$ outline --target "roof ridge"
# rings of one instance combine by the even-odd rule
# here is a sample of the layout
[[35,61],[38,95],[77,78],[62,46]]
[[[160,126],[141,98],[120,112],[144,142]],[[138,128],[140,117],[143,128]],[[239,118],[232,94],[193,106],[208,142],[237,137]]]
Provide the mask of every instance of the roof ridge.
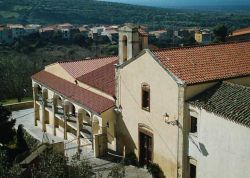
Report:
[[216,43],[208,44],[196,45],[190,46],[178,47],[164,48],[153,50],[151,51],[153,52],[157,52],[168,51],[177,50],[190,49],[199,48],[203,48],[211,46],[224,46],[232,44],[246,43],[250,42],[250,40],[244,40],[240,41],[234,41],[226,42]]
[[103,56],[105,57],[100,57],[96,58],[92,57],[94,58],[87,58],[89,57],[86,58],[74,60],[64,61],[58,61],[57,63],[61,64],[65,63],[76,62],[85,61],[94,60],[106,58],[110,58],[119,57],[117,56]]
[[223,81],[222,83],[227,85],[234,86],[244,89],[246,89],[250,91],[250,87],[242,85],[228,81]]

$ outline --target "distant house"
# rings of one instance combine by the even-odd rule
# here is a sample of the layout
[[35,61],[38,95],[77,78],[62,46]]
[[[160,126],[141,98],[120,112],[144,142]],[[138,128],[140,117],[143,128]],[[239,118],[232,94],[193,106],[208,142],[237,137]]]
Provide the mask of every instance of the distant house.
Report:
[[158,30],[156,31],[151,31],[150,30],[149,35],[153,35],[157,38],[158,38],[163,34],[168,32],[165,30]]
[[49,27],[44,27],[40,29],[39,30],[40,35],[41,33],[42,38],[48,39],[52,38],[53,35],[55,31],[55,27],[51,26]]
[[200,30],[195,32],[195,40],[199,43],[204,44],[208,44],[212,42],[212,32],[211,34],[210,30],[206,30],[208,29],[204,30]]
[[0,29],[0,44],[9,44],[13,43],[12,35],[11,30],[5,27],[6,26],[1,26]]
[[12,34],[12,39],[14,40],[19,38],[25,35],[24,26],[19,24],[7,24],[7,28],[10,29],[10,30]]
[[57,25],[57,30],[61,32],[62,34],[62,38],[64,39],[68,39],[68,40],[72,37],[71,30],[75,27],[73,25],[68,23],[63,23],[65,24],[61,24]]
[[40,28],[41,28],[41,25],[33,24],[28,24],[30,25],[26,25],[24,28],[24,35],[27,36],[31,34],[38,33]]
[[118,31],[113,29],[106,29],[100,34],[103,36],[107,36],[111,42],[118,42]]
[[88,29],[84,27],[80,27],[79,30],[80,33],[86,38],[88,38],[89,32],[89,30]]
[[97,39],[97,37],[101,35],[105,28],[106,27],[103,26],[99,27],[94,27],[90,29],[89,37],[95,40]]
[[249,40],[250,38],[250,27],[246,28],[244,28],[233,31],[227,38],[227,41],[236,41]]

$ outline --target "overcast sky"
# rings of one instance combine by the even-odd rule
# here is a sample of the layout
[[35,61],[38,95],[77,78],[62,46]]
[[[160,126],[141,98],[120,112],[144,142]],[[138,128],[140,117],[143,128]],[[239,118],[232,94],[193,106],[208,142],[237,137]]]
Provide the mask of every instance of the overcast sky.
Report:
[[195,6],[193,5],[200,6],[208,6],[206,5],[212,6],[221,5],[219,6],[226,5],[250,5],[250,0],[103,0],[105,1],[120,2],[124,3],[139,4],[143,5],[162,6]]

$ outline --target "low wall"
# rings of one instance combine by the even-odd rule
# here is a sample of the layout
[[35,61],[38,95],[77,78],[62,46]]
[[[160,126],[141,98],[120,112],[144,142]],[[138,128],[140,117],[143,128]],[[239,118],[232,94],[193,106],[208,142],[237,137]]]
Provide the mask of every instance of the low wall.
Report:
[[28,102],[21,102],[17,103],[9,104],[4,105],[4,107],[8,108],[10,111],[15,111],[25,109],[33,108],[33,103],[35,102],[31,101],[26,101]]

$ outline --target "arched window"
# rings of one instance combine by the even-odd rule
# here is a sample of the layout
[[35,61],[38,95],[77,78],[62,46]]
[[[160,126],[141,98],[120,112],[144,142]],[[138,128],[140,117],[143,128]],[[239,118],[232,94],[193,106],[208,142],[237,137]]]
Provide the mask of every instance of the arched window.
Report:
[[42,95],[42,89],[40,85],[38,85],[37,88],[37,93],[38,95]]
[[75,117],[76,115],[76,110],[74,105],[72,103],[72,106],[71,115]]
[[125,34],[123,37],[123,61],[127,61],[128,56],[127,52],[128,54],[127,45],[127,37]]

